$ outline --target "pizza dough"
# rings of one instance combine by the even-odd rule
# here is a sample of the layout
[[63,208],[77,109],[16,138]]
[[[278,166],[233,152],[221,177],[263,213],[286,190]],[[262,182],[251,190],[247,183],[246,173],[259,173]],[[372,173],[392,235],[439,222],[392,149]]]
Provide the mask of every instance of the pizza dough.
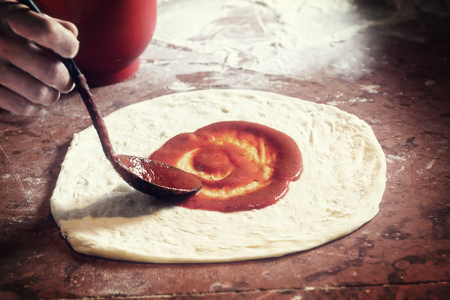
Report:
[[333,107],[266,92],[239,90],[207,90],[167,95],[132,105],[115,112],[105,118],[116,153],[147,157],[172,137],[183,132],[190,132],[217,121],[241,120],[262,124],[286,133],[296,141],[302,153],[304,171],[300,180],[290,183],[288,193],[274,205],[262,209],[229,213],[191,209],[170,205],[136,191],[125,183],[115,172],[104,156],[96,132],[92,126],[75,135],[63,163],[51,201],[52,213],[63,235],[77,252],[115,259],[157,263],[200,262],[221,262],[274,257],[312,248],[341,237],[357,229],[377,214],[386,183],[386,164],[384,154],[370,126],[355,116]]

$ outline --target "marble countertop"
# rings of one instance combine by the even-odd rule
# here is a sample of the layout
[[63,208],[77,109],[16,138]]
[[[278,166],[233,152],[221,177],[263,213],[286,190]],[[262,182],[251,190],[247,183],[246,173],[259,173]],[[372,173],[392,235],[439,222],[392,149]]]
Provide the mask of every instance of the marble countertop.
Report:
[[[251,1],[244,1],[248,7],[239,7],[236,1],[226,1],[209,9],[222,9],[215,19],[206,19],[192,27],[194,31],[173,33],[165,27],[158,29],[151,43],[142,56],[139,71],[131,78],[118,84],[96,88],[92,92],[104,116],[130,104],[171,93],[210,88],[263,90],[336,106],[361,118],[371,125],[386,155],[388,168],[386,189],[378,216],[358,230],[340,239],[314,249],[277,258],[241,262],[206,264],[150,264],[123,262],[81,255],[74,251],[61,235],[50,213],[49,201],[63,160],[73,134],[89,126],[91,121],[78,95],[74,93],[65,96],[55,105],[31,118],[14,116],[0,111],[0,298],[144,297],[176,299],[186,297],[232,299],[369,298],[444,299],[450,292],[450,232],[449,228],[450,162],[449,150],[450,106],[450,7],[447,1],[431,1],[424,7],[408,7],[396,14],[394,5],[359,0],[355,9],[323,11],[337,18],[319,30],[341,28],[316,44],[301,44],[302,36],[290,33],[294,26],[301,26],[277,11]],[[177,8],[171,1],[161,1],[158,26],[164,26],[187,1],[180,1]],[[238,26],[244,30],[237,35]],[[197,5],[207,3],[196,0]]]

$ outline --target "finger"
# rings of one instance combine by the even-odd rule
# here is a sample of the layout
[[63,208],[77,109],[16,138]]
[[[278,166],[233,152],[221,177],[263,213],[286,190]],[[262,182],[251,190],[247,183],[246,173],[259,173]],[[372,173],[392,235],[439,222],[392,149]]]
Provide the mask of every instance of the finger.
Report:
[[41,110],[41,107],[28,101],[23,97],[4,87],[0,85],[0,108],[7,110],[16,115],[29,116],[34,115]]
[[61,25],[67,29],[72,32],[72,34],[76,37],[78,37],[78,28],[73,23],[63,20],[52,18],[57,21],[61,24]]
[[58,100],[61,94],[56,90],[48,86],[22,70],[6,62],[0,62],[0,71],[3,76],[0,76],[0,85],[7,88],[25,98],[32,103],[48,106]]
[[65,93],[70,91],[73,85],[71,78],[65,66],[59,59],[36,46],[24,39],[19,37],[15,38],[7,38],[0,36],[0,57],[9,62],[18,68],[28,73],[46,85],[52,87],[58,91]]
[[63,24],[59,21],[47,16],[38,14],[29,10],[25,5],[18,5],[13,8],[10,11],[5,17],[6,22],[15,33],[36,43],[41,46],[52,50],[63,57],[72,58],[76,55],[79,45],[78,41],[72,30],[67,27],[75,27],[75,25],[68,25],[68,21]]

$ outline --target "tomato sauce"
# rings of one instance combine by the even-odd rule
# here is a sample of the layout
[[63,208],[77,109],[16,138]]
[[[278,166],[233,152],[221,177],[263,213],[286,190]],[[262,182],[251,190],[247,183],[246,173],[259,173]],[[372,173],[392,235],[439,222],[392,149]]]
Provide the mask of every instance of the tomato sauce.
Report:
[[176,136],[171,139],[151,155],[150,159],[164,162],[197,175],[201,178],[204,187],[197,193],[176,204],[188,208],[227,212],[241,211],[264,208],[275,203],[284,196],[288,189],[289,182],[299,179],[303,170],[301,152],[293,139],[281,132],[266,126],[254,123],[241,121],[225,121],[211,124],[192,133],[183,133]]

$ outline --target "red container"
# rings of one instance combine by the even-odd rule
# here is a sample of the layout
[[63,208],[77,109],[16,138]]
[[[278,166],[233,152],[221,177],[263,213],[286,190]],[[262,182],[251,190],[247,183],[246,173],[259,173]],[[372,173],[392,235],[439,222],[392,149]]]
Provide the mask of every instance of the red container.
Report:
[[75,60],[78,66],[87,79],[90,86],[108,85],[122,81],[133,75],[139,69],[139,57],[146,48],[152,37],[156,26],[157,6],[157,0],[34,0],[42,12],[53,17],[73,22],[78,27],[79,33],[80,48]]

